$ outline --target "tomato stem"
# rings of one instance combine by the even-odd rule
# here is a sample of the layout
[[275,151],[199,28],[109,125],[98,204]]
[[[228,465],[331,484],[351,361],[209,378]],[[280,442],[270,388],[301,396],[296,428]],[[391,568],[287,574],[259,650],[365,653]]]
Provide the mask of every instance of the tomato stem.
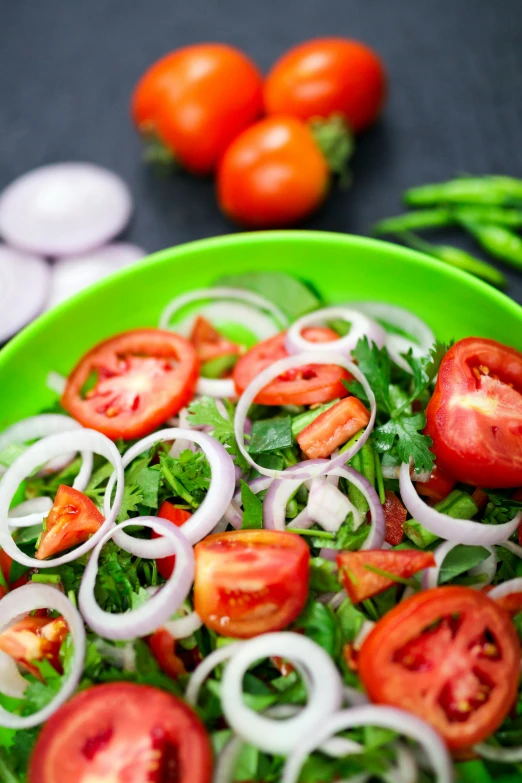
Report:
[[355,147],[354,138],[344,119],[338,115],[333,115],[327,119],[317,118],[310,121],[309,126],[315,140],[322,152],[332,173],[339,176],[339,182],[342,187],[347,187],[351,186],[352,176],[347,164],[354,152]]

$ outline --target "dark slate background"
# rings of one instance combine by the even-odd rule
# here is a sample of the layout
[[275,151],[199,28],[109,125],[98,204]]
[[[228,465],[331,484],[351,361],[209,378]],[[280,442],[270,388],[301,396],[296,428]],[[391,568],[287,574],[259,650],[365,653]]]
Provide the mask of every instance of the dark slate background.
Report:
[[[176,47],[204,40],[222,40],[243,48],[264,70],[290,45],[310,37],[333,34],[360,38],[379,51],[387,66],[391,87],[388,105],[380,124],[360,139],[354,163],[355,182],[351,191],[334,193],[322,211],[305,224],[308,228],[367,234],[373,221],[400,211],[400,194],[407,186],[453,176],[460,172],[522,174],[522,0],[210,0],[0,0],[0,188],[29,168],[58,160],[85,159],[113,168],[129,182],[137,202],[136,215],[127,237],[152,251],[183,242],[236,230],[217,211],[211,182],[182,174],[159,180],[141,163],[141,149],[128,118],[129,95],[142,71],[158,57]],[[510,294],[522,302],[522,274],[510,273]],[[450,233],[439,238],[454,242],[460,239]]]

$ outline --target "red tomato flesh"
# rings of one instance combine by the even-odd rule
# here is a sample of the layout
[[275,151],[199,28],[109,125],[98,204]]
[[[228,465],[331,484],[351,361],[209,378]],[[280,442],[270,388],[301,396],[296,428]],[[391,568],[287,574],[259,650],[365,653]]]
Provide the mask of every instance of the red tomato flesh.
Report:
[[416,573],[424,569],[435,565],[433,553],[414,550],[389,551],[385,550],[362,550],[353,552],[342,552],[337,555],[337,562],[342,580],[347,593],[353,604],[367,599],[397,584],[393,579],[378,572],[383,572],[403,578],[410,578]]
[[434,393],[428,405],[426,433],[433,439],[433,452],[441,469],[464,483],[487,488],[502,488],[517,487],[522,484],[522,353],[489,339],[471,337],[459,341],[453,345],[442,360]]
[[240,347],[223,336],[208,320],[201,316],[199,316],[195,319],[190,336],[190,341],[194,347],[199,358],[202,363],[206,362],[224,355],[240,355]]
[[443,472],[438,466],[434,466],[430,478],[427,482],[417,482],[417,487],[418,493],[433,500],[436,503],[440,502],[446,498],[457,484],[456,479]]
[[449,586],[423,591],[398,604],[378,622],[363,643],[359,658],[359,673],[370,699],[375,703],[392,705],[411,712],[432,725],[442,736],[451,749],[467,748],[483,740],[495,731],[509,712],[517,693],[520,669],[520,644],[513,624],[506,612],[482,592],[459,586]]
[[[97,345],[83,357],[70,375],[61,401],[64,408],[85,427],[96,429],[112,439],[140,438],[148,434],[176,413],[192,399],[198,378],[199,364],[195,349],[185,338],[170,332],[157,329],[142,329],[123,333]],[[85,388],[92,379],[95,385],[86,392]]]
[[296,619],[306,602],[308,595],[309,563],[310,556],[308,545],[295,533],[264,530],[247,530],[211,535],[195,546],[196,568],[194,591],[195,610],[208,627],[224,635],[239,638],[249,638],[259,634],[283,629]]
[[[158,512],[158,517],[171,521],[175,526],[180,527],[192,516],[187,510],[178,508],[168,501],[164,501],[161,505]],[[174,569],[175,561],[175,555],[157,559],[156,562],[159,573],[166,579],[170,578]],[[156,538],[161,537],[161,534],[152,531],[152,538]]]
[[186,673],[185,667],[183,661],[175,654],[176,646],[176,641],[172,635],[164,628],[158,628],[152,635],[148,637],[147,642],[162,671],[175,680],[182,674]]
[[0,650],[4,652],[39,679],[41,679],[39,671],[33,662],[47,659],[57,671],[61,672],[59,654],[61,645],[68,633],[68,625],[62,617],[54,619],[47,617],[27,616],[12,625],[0,634]]
[[206,731],[199,719],[189,707],[173,695],[152,687],[127,683],[111,683],[92,687],[77,694],[48,720],[39,736],[31,757],[29,772],[29,783],[109,783],[165,783],[170,780],[179,783],[210,783],[212,776],[212,751]]
[[385,490],[385,501],[383,508],[385,519],[385,541],[395,547],[402,542],[404,532],[403,527],[407,517],[407,511],[395,493],[390,490]]
[[334,450],[345,443],[358,432],[369,424],[370,413],[361,401],[352,395],[340,401],[321,414],[309,425],[298,434],[297,441],[301,449],[310,459],[325,458],[331,455]]
[[[288,404],[307,405],[328,402],[338,397],[345,397],[348,393],[342,382],[349,379],[349,374],[342,368],[332,365],[308,365],[290,370],[272,381],[258,394],[254,402],[266,405],[284,405]],[[284,345],[285,333],[281,333],[256,345],[237,361],[233,371],[233,377],[238,395],[242,394],[249,384],[265,369],[280,359],[289,357]],[[313,327],[310,333],[305,329],[302,333],[305,338],[313,342],[322,342],[338,339],[337,333],[324,327]]]
[[103,516],[98,510],[92,501],[81,492],[65,485],[60,485],[52,508],[44,523],[44,528],[35,557],[42,560],[84,542],[99,529],[104,520]]

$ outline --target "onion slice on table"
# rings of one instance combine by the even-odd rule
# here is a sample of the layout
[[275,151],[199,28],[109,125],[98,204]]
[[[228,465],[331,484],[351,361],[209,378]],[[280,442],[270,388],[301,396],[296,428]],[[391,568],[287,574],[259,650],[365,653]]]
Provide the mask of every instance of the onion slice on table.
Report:
[[313,352],[307,352],[279,360],[258,374],[245,390],[239,399],[236,409],[234,421],[234,432],[240,451],[249,464],[263,475],[275,478],[286,478],[280,470],[270,469],[258,464],[245,448],[245,425],[249,409],[258,393],[269,383],[283,373],[291,369],[307,365],[337,365],[345,369],[361,384],[370,403],[371,413],[369,422],[363,433],[351,447],[342,453],[318,465],[310,459],[308,468],[306,463],[299,463],[304,466],[294,471],[295,476],[304,479],[310,479],[332,471],[350,461],[366,442],[373,428],[376,414],[376,404],[373,392],[366,378],[356,365],[340,354],[317,350]]
[[[228,724],[241,738],[268,753],[287,755],[310,732],[315,730],[341,707],[343,696],[341,678],[335,665],[324,649],[307,637],[289,632],[263,634],[243,643],[230,659],[223,676],[221,698],[223,711]],[[286,720],[276,721],[255,713],[243,701],[243,679],[248,668],[261,659],[273,656],[281,656],[302,667],[310,684],[307,704],[297,715]]]
[[[8,469],[0,481],[0,545],[16,561],[31,568],[49,568],[70,562],[90,551],[113,525],[120,508],[124,489],[124,473],[120,454],[114,443],[97,431],[80,428],[67,432],[54,434],[42,439],[28,448]],[[50,459],[71,451],[71,449],[93,452],[102,456],[112,464],[116,478],[116,489],[112,503],[107,509],[105,520],[98,530],[86,541],[74,549],[50,560],[40,560],[30,557],[20,550],[13,538],[9,526],[19,521],[8,517],[10,504],[20,484],[37,468]]]
[[522,512],[518,512],[514,518],[507,523],[496,525],[490,525],[471,520],[455,519],[427,505],[418,494],[412,483],[410,475],[410,466],[406,463],[402,463],[400,471],[400,490],[403,503],[411,515],[415,519],[433,534],[452,542],[463,544],[489,546],[505,542],[517,529],[522,518]]
[[68,162],[48,165],[33,169],[12,182],[0,195],[0,234],[10,246],[48,256],[60,256],[77,254],[101,246],[120,233],[128,222],[132,209],[132,200],[130,192],[124,181],[114,173],[97,165],[81,162]]
[[[149,634],[164,624],[183,604],[192,586],[195,570],[195,561],[193,549],[179,528],[167,521],[156,517],[137,517],[125,521],[107,531],[98,542],[91,555],[83,575],[78,596],[78,602],[84,620],[95,632],[104,638],[115,640],[129,640]],[[107,541],[113,537],[117,531],[134,524],[147,527],[167,538],[170,542],[176,556],[175,568],[167,581],[146,603],[131,611],[115,614],[102,610],[96,601],[94,592],[100,552]]]
[[67,597],[58,589],[49,585],[34,583],[29,583],[7,594],[0,602],[0,632],[21,616],[38,609],[51,609],[60,613],[67,623],[74,645],[73,659],[69,675],[58,694],[42,709],[30,716],[15,715],[0,707],[0,725],[12,729],[22,729],[34,727],[44,722],[66,701],[71,697],[80,680],[83,669],[85,650],[85,633],[83,621],[77,609]]
[[[178,428],[169,428],[153,433],[134,444],[123,456],[122,461],[123,468],[127,467],[135,458],[159,443],[174,441],[179,438],[192,442],[200,446],[209,463],[211,471],[211,483],[204,500],[181,527],[184,536],[191,544],[195,544],[211,532],[227,511],[235,490],[235,475],[234,464],[230,455],[218,441],[206,434],[198,431]],[[126,551],[139,557],[154,559],[171,556],[174,552],[170,542],[161,538],[151,539],[139,539],[118,530],[114,538],[115,543]],[[104,513],[107,514],[115,478],[114,473],[109,479],[104,500]]]
[[146,256],[147,252],[138,246],[124,242],[117,242],[83,254],[59,259],[51,266],[51,279],[50,294],[47,306],[50,308],[61,302],[99,280]]
[[[366,336],[370,342],[382,347],[386,340],[386,332],[380,325],[359,311],[343,306],[334,306],[321,309],[305,315],[300,318],[289,327],[285,339],[285,346],[287,351],[291,355],[309,351],[329,351],[349,357],[359,340]],[[326,342],[312,342],[304,338],[301,333],[303,329],[320,324],[323,325],[332,319],[341,319],[351,324],[350,331],[339,339]]]
[[8,247],[0,245],[0,344],[8,339],[44,310],[48,296],[50,286],[51,272],[49,266],[42,258],[24,253]]
[[434,771],[436,783],[453,783],[453,766],[451,758],[441,738],[433,728],[417,717],[400,709],[372,704],[359,706],[348,710],[342,710],[333,715],[327,716],[304,736],[300,736],[291,751],[284,768],[280,783],[297,783],[303,763],[310,754],[326,741],[341,731],[364,726],[378,726],[402,733],[420,743]]

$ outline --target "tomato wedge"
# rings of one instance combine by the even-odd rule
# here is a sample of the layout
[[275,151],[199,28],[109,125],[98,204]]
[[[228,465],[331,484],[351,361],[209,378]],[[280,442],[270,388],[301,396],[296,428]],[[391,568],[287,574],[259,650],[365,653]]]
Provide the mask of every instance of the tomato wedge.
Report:
[[142,329],[122,333],[97,345],[82,358],[70,375],[61,401],[64,408],[85,427],[96,429],[112,439],[133,439],[147,435],[186,405],[192,399],[198,377],[199,363],[195,348],[182,336],[158,329]]
[[520,644],[512,621],[501,607],[482,592],[459,586],[447,586],[421,592],[398,604],[378,622],[363,643],[359,658],[359,673],[369,696],[373,702],[396,706],[411,712],[433,725],[452,749],[466,748],[480,742],[496,730],[509,711],[516,697],[520,670]]
[[326,458],[338,447],[345,443],[358,432],[369,424],[370,413],[361,401],[354,396],[350,396],[340,401],[319,416],[298,434],[297,441],[302,451],[311,459]]
[[460,481],[476,486],[492,488],[517,487],[522,484],[522,353],[487,338],[466,338],[454,344],[447,353],[441,363],[435,391],[428,405],[426,433],[433,439],[433,451],[440,468]]
[[385,541],[395,547],[402,542],[404,532],[403,527],[407,517],[407,510],[394,492],[390,490],[385,490],[385,501],[383,505],[383,509],[385,518]]
[[194,347],[198,356],[202,363],[207,362],[213,359],[226,355],[240,355],[240,347],[226,338],[206,319],[202,316],[197,316],[193,325],[190,337],[190,341]]
[[105,519],[91,500],[78,490],[65,485],[60,485],[52,508],[44,523],[44,531],[41,537],[35,557],[42,560],[84,542],[99,529]]
[[396,551],[382,550],[362,550],[353,552],[349,551],[339,553],[336,558],[345,589],[352,602],[357,603],[382,592],[397,583],[394,579],[386,576],[388,574],[404,578],[410,578],[416,573],[424,569],[435,565],[435,560],[432,553],[415,550],[400,550]]
[[121,682],[93,686],[79,693],[52,715],[39,735],[30,760],[29,783],[92,783],[104,781],[116,783],[162,783],[169,781],[180,783],[210,783],[212,776],[212,753],[210,743],[204,727],[193,711],[179,699],[168,693],[152,687]]
[[[284,405],[289,404],[304,405],[328,402],[338,397],[345,397],[348,393],[342,382],[350,377],[345,370],[335,365],[309,365],[290,370],[272,381],[256,396],[255,403],[267,405]],[[245,389],[260,372],[278,360],[289,356],[284,345],[285,333],[281,333],[256,345],[237,361],[233,371],[233,377],[238,394],[242,394]],[[325,327],[314,327],[309,331],[305,328],[301,334],[312,342],[323,342],[338,339],[338,334]]]
[[[161,505],[158,512],[158,517],[168,520],[178,527],[180,527],[192,516],[189,512],[183,509],[178,508],[168,501],[164,501]],[[160,574],[166,579],[170,577],[174,569],[175,559],[175,554],[164,558],[160,558],[156,560],[157,567]],[[161,537],[161,534],[152,531],[152,538],[156,538]]]
[[187,673],[183,662],[176,654],[176,641],[172,635],[164,628],[159,628],[146,640],[161,669],[169,676],[176,679],[182,674]]
[[434,466],[430,478],[427,482],[418,482],[417,487],[418,493],[433,500],[436,503],[440,502],[446,498],[455,487],[457,482],[453,477],[447,474],[438,466]]
[[245,530],[212,535],[197,544],[195,548],[196,570],[194,591],[195,609],[206,625],[217,632],[230,637],[247,638],[263,633],[280,630],[286,627],[299,615],[307,600],[310,556],[307,544],[295,533],[265,530]]
[[53,619],[48,617],[28,616],[10,626],[0,634],[0,650],[8,655],[39,679],[41,678],[38,668],[33,665],[33,661],[40,661],[47,659],[56,670],[61,672],[59,654],[61,645],[68,633],[68,625],[62,617]]

